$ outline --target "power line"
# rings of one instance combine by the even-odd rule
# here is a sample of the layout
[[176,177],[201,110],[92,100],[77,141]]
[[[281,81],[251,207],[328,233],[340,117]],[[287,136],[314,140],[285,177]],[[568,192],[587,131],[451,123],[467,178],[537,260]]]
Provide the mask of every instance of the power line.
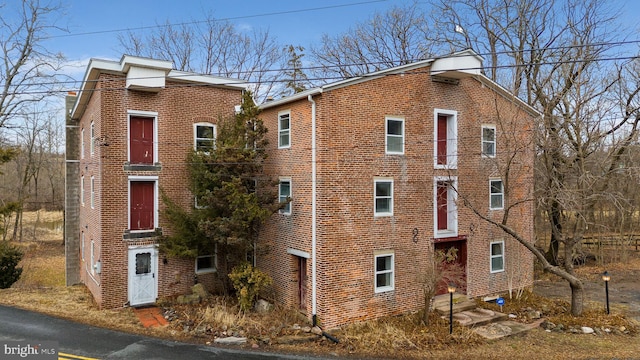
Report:
[[146,30],[158,28],[163,28],[173,26],[177,26],[192,25],[206,23],[212,21],[219,22],[246,19],[253,18],[273,16],[309,12],[362,5],[382,2],[386,2],[388,0],[370,0],[372,1],[367,1],[345,4],[311,8],[266,13],[231,17],[216,19],[199,20],[187,22],[147,26],[128,28],[105,30],[67,34],[55,35],[43,38],[46,39],[59,38],[81,36],[102,34],[138,30]]

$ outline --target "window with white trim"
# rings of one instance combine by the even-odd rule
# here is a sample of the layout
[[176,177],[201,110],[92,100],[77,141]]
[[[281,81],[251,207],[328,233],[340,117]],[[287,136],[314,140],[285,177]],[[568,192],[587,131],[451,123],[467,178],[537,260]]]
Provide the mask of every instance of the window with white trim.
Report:
[[81,243],[81,259],[84,263],[85,259],[85,234],[83,230],[81,233],[80,241]]
[[436,237],[446,237],[457,236],[457,196],[456,191],[457,181],[457,177],[436,177],[434,180],[434,233]]
[[374,179],[374,216],[393,216],[393,179],[379,178],[381,179]]
[[504,208],[504,192],[503,183],[501,179],[491,179],[490,182],[490,210],[499,210]]
[[496,127],[492,125],[483,125],[481,129],[482,133],[482,140],[481,138],[482,146],[482,155],[486,157],[496,157]]
[[158,151],[157,130],[158,114],[155,112],[139,111],[128,110],[128,160],[131,164],[147,166],[151,166],[158,162]]
[[93,155],[94,155],[95,139],[95,128],[93,120],[90,124],[90,154]]
[[404,119],[402,118],[386,117],[386,154],[404,154]]
[[434,109],[434,167],[452,169],[457,168],[457,111],[438,109]]
[[375,278],[374,280],[375,284],[374,286],[376,294],[377,293],[395,290],[394,289],[394,254],[391,250],[391,252],[382,252],[374,255]]
[[504,241],[490,242],[490,259],[491,273],[501,272],[504,271]]
[[85,132],[84,127],[81,131],[81,141],[80,158],[83,159],[84,159],[85,154]]
[[85,207],[85,197],[84,192],[85,194],[84,179],[84,175],[81,176],[80,189],[80,200],[81,206]]
[[90,181],[90,205],[93,210],[95,207],[95,181],[94,176],[91,176]]
[[197,151],[209,152],[215,148],[216,130],[216,125],[209,123],[195,123],[194,126],[194,149]]
[[216,271],[216,255],[204,255],[202,256],[198,256],[195,261],[195,269],[197,274],[211,273]]
[[289,148],[291,145],[290,112],[286,111],[287,112],[282,112],[278,114],[278,148]]
[[91,274],[95,274],[95,258],[94,254],[95,246],[94,240],[91,240],[90,247],[90,268]]
[[287,178],[281,178],[279,184],[279,203],[287,203],[280,211],[281,214],[290,215],[291,213],[291,204],[292,206],[291,199],[292,192],[291,185],[291,179]]

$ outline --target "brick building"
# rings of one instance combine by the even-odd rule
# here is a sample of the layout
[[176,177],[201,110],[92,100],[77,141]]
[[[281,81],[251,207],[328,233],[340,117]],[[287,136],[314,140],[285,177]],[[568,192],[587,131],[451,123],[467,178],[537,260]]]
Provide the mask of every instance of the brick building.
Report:
[[432,262],[434,250],[458,249],[456,261],[465,268],[466,283],[457,285],[470,296],[482,296],[533,285],[533,257],[527,250],[496,227],[481,219],[474,212],[500,222],[508,209],[508,224],[533,242],[533,166],[534,154],[532,126],[538,113],[482,74],[480,57],[468,50],[443,58],[426,60],[334,83],[262,104],[261,118],[270,130],[267,174],[279,179],[279,198],[292,201],[267,224],[261,236],[261,244],[268,252],[257,260],[257,265],[272,274],[276,294],[282,303],[300,308],[303,313],[327,327],[418,309],[422,306],[420,277]]
[[[464,267],[465,282],[457,286],[471,296],[491,295],[511,289],[533,285],[533,258],[525,248],[477,215],[498,221],[508,212],[508,224],[525,238],[533,240],[533,171],[534,152],[532,126],[539,113],[481,74],[481,58],[469,50],[444,58],[426,60],[322,86],[260,105],[270,144],[265,165],[266,175],[278,179],[280,200],[292,202],[269,220],[261,233],[256,265],[273,276],[276,299],[328,327],[415,310],[422,306],[420,279],[432,262],[434,250],[458,249],[455,261]],[[161,216],[160,188],[186,207],[194,203],[188,190],[184,160],[188,149],[213,142],[217,118],[232,115],[241,98],[243,86],[239,81],[176,72],[169,62],[125,56],[119,62],[91,60],[80,92],[67,120],[67,134],[73,141],[67,143],[67,210],[66,215],[67,283],[84,282],[102,307],[131,306],[154,302],[156,298],[188,292],[195,275],[210,287],[215,286],[215,254],[194,260],[167,259],[156,250],[157,234],[169,231]]]
[[89,63],[82,87],[76,98],[68,97],[67,138],[66,232],[67,284],[84,283],[101,307],[109,308],[140,305],[155,302],[156,298],[190,292],[196,273],[200,282],[213,288],[215,279],[214,253],[191,260],[169,259],[158,253],[157,236],[168,231],[161,210],[160,190],[170,194],[173,200],[186,208],[195,202],[188,189],[185,160],[188,150],[195,147],[212,146],[216,131],[216,123],[219,118],[232,116],[241,99],[245,86],[237,80],[173,71],[171,62],[128,56],[124,56],[119,62],[93,59]]

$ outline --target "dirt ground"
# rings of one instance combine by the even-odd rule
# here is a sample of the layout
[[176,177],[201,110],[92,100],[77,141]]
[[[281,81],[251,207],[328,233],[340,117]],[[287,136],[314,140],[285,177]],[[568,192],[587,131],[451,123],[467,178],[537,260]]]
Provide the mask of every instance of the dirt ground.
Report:
[[[606,291],[605,284],[602,278],[602,273],[606,270],[611,277],[608,285],[609,295],[609,301],[611,312],[625,313],[630,318],[640,321],[640,253],[632,253],[628,261],[607,267],[601,265],[589,264],[577,268],[576,272],[584,282],[584,294],[585,304],[600,304],[604,309],[606,302]],[[534,286],[534,293],[550,298],[555,298],[570,301],[571,291],[568,282],[551,275],[545,274],[537,277]]]

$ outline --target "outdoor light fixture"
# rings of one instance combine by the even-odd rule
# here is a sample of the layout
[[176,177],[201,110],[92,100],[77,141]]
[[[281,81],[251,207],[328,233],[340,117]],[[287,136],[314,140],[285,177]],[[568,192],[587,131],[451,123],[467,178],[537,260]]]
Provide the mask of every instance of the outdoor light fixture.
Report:
[[456,285],[452,282],[451,281],[448,285],[447,289],[450,295],[450,312],[449,316],[450,324],[449,333],[452,334],[453,328],[453,294],[456,290]]
[[609,299],[609,295],[608,284],[611,278],[607,270],[602,275],[602,279],[605,283],[606,303],[606,310],[607,314],[610,314]]

